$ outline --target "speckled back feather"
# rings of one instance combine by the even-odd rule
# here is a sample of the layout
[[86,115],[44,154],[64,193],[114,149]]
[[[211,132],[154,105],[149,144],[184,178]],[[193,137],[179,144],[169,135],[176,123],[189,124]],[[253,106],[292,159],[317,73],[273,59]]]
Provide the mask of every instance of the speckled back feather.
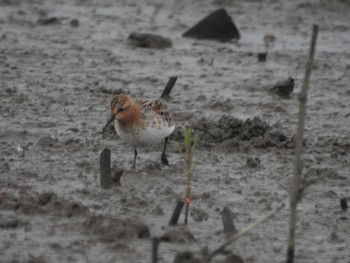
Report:
[[164,119],[164,121],[168,123],[169,126],[173,125],[173,123],[170,114],[167,109],[167,106],[164,104],[159,100],[135,100],[136,104],[141,107],[141,112],[143,112],[143,117],[147,119],[147,114],[151,118],[160,118]]

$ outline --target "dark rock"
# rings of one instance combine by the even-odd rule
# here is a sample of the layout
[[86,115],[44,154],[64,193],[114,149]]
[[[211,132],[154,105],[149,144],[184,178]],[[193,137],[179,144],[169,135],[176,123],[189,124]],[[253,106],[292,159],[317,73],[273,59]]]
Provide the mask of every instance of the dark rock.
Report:
[[193,253],[189,251],[184,251],[186,252],[181,252],[176,255],[174,259],[173,263],[200,263],[200,259],[196,258]]
[[124,170],[118,167],[114,164],[112,168],[112,179],[111,177],[112,181],[112,184],[119,185],[120,185],[120,179],[124,172]]
[[41,194],[40,194],[38,199],[39,199],[38,201],[39,205],[43,205],[44,206],[48,203],[49,203],[51,199],[54,194],[55,193],[49,192],[45,192]]
[[59,20],[55,17],[43,17],[45,18],[40,18],[37,20],[37,24],[40,25],[45,26],[49,25],[60,24]]
[[294,79],[290,77],[289,76],[287,80],[277,82],[275,85],[270,88],[269,87],[269,91],[274,93],[282,97],[287,97],[293,92],[294,86]]
[[152,34],[146,33],[138,33],[134,32],[129,35],[128,39],[131,45],[137,47],[160,49],[162,49],[167,48],[172,46],[172,41],[168,38],[163,37],[159,35]]
[[70,22],[70,26],[74,28],[75,28],[79,27],[79,23],[80,24],[78,19],[72,19]]
[[266,62],[267,56],[267,52],[262,52],[258,53],[258,62]]
[[231,18],[228,14],[225,9],[221,8],[208,15],[194,26],[183,34],[184,37],[187,37],[199,39],[209,39],[223,41],[228,41],[232,39],[238,40],[240,38],[240,34],[233,22]]
[[148,226],[143,224],[137,224],[134,226],[137,233],[137,237],[141,239],[144,239],[150,237],[150,230]]
[[251,168],[255,168],[259,167],[261,162],[259,158],[255,158],[249,157],[247,160],[247,167]]
[[341,198],[340,200],[341,210],[344,212],[346,212],[348,208],[347,198]]

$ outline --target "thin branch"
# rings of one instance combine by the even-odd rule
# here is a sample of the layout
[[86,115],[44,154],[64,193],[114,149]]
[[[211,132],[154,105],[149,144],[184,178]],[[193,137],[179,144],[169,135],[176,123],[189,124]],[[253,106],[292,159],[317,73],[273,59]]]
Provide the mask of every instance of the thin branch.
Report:
[[177,80],[177,77],[175,76],[171,77],[170,77],[168,82],[161,95],[160,98],[165,98],[163,97],[169,96],[169,95]]
[[295,235],[297,205],[300,198],[300,193],[299,188],[300,182],[300,178],[302,171],[301,158],[303,145],[304,129],[307,95],[314,57],[316,43],[318,32],[318,26],[313,24],[312,32],[312,36],[311,43],[306,66],[303,84],[302,89],[299,95],[299,104],[298,127],[296,141],[296,153],[294,165],[294,169],[291,187],[290,202],[289,234],[288,242],[287,259],[287,263],[291,263],[294,262]]

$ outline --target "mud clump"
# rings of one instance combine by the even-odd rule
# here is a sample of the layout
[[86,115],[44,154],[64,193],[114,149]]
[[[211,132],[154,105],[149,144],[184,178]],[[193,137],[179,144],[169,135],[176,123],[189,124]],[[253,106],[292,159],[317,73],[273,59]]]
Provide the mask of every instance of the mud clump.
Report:
[[1,218],[0,221],[0,229],[12,229],[16,228],[19,224],[19,223],[18,219],[5,219]]
[[193,124],[193,129],[198,132],[201,139],[207,142],[212,143],[220,143],[228,139],[233,138],[239,136],[243,129],[243,125],[244,125],[243,121],[238,119],[234,117],[231,117],[224,115],[217,122],[208,120],[204,118],[201,119],[197,122]]
[[114,242],[114,241],[127,239],[128,240],[137,237],[141,239],[150,237],[150,231],[148,226],[144,224],[140,223],[136,223],[132,221],[128,220],[123,220],[114,218],[107,216],[97,215],[99,216],[92,216],[86,221],[85,226],[88,232],[97,236],[104,242]]
[[193,253],[189,251],[184,251],[186,252],[181,252],[176,255],[174,259],[173,263],[200,263],[201,261],[200,259],[195,257]]
[[57,197],[55,193],[51,192],[45,192],[38,195],[34,194],[28,194],[22,195],[17,198],[9,194],[5,196],[0,199],[0,210],[7,210],[18,211],[24,214],[29,216],[34,215],[47,215],[52,214],[65,216],[65,217],[69,218],[77,216],[86,216],[88,213],[88,209],[80,204],[76,202],[69,201],[63,200]]
[[[199,146],[206,146],[214,144],[220,144],[219,148],[236,147],[246,144],[245,141],[249,141],[251,146],[258,148],[267,148],[271,147],[286,148],[294,148],[294,143],[290,140],[282,132],[275,130],[265,122],[257,117],[244,121],[234,117],[224,115],[217,120],[217,121],[204,118],[198,120],[189,125],[189,126],[195,133],[199,135]],[[182,140],[182,128],[177,128],[172,135],[172,139],[181,142]]]
[[130,44],[135,47],[150,48],[158,49],[162,49],[172,47],[172,41],[168,38],[158,35],[146,33],[142,33],[134,32],[129,35],[128,39]]

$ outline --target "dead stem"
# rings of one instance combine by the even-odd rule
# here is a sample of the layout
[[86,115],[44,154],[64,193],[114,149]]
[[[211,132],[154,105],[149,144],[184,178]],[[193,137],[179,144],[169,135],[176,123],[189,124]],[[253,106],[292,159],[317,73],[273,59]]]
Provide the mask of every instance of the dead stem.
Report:
[[300,198],[299,186],[300,182],[300,178],[302,171],[301,159],[303,144],[303,139],[305,116],[306,110],[307,94],[309,86],[309,82],[312,69],[313,62],[318,31],[318,26],[313,24],[312,32],[312,36],[311,43],[306,66],[303,84],[302,89],[299,95],[299,102],[298,127],[296,139],[296,151],[293,176],[291,185],[290,204],[289,232],[288,244],[287,257],[287,263],[291,263],[294,262],[295,237],[296,219],[297,205]]

